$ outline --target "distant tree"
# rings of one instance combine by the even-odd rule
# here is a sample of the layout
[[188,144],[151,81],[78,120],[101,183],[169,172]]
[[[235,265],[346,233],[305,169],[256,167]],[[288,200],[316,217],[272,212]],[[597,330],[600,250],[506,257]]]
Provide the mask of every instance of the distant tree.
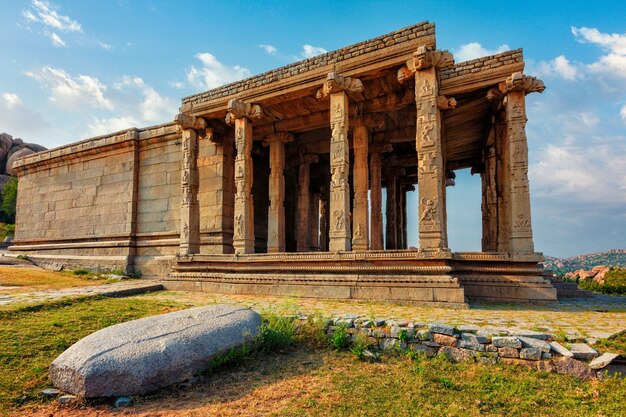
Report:
[[15,223],[16,208],[18,181],[16,177],[13,177],[9,182],[4,185],[1,192],[2,202],[0,206],[0,210],[2,215],[2,220],[8,223]]

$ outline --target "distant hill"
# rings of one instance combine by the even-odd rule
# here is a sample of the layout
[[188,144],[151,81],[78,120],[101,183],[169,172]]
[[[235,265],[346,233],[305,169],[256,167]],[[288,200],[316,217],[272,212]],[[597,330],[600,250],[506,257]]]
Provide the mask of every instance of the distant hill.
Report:
[[605,252],[586,254],[563,259],[545,256],[546,261],[544,263],[545,268],[551,270],[558,275],[563,275],[568,272],[572,272],[581,269],[588,270],[597,265],[614,266],[626,267],[626,249],[612,249]]

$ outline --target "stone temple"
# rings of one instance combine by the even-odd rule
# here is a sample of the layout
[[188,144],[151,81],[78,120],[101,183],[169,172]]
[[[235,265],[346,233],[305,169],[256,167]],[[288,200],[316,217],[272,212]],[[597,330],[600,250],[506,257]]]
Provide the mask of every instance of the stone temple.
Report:
[[[544,256],[534,251],[529,194],[525,95],[545,89],[541,80],[523,74],[524,64],[521,49],[456,64],[451,53],[436,49],[435,25],[425,22],[183,99],[179,114],[168,124],[117,132],[24,157],[14,164],[19,180],[16,236],[11,250],[42,264],[140,270],[144,278],[162,278],[168,288],[225,293],[366,299],[459,305],[470,299],[543,302],[556,300],[556,292],[540,264]],[[469,168],[482,179],[482,252],[454,252],[447,243],[446,188],[454,184],[455,170]],[[407,247],[407,224],[417,223],[419,248]],[[407,211],[406,195],[413,190],[417,194],[418,212]]]

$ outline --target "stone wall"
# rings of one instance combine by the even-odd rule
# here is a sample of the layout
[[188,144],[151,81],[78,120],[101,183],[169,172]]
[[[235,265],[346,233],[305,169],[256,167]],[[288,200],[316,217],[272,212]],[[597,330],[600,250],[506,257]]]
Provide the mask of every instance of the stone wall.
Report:
[[154,276],[168,271],[178,250],[180,209],[180,133],[175,125],[168,124],[139,130],[132,129],[96,138],[29,156],[18,161],[15,166],[19,179],[16,234],[12,251],[27,255],[34,261],[42,264],[51,263],[68,267],[84,266],[89,268],[139,270],[145,276]]

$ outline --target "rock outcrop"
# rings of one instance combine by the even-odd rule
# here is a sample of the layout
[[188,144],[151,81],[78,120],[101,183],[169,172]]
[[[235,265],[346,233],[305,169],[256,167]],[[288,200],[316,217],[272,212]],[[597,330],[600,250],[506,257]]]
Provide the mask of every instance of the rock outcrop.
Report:
[[107,397],[129,395],[142,395],[185,380],[210,366],[210,362],[216,355],[241,346],[255,337],[261,324],[259,314],[247,308],[229,305],[215,305],[189,309],[140,319],[111,326],[91,334],[74,344],[53,361],[50,367],[50,378],[54,386],[66,392],[85,397]]
[[46,148],[40,145],[31,143],[25,143],[21,138],[13,138],[9,133],[0,133],[0,186],[7,182],[11,176],[15,175],[12,165],[18,158],[34,153],[46,150]]
[[565,274],[565,278],[571,280],[592,280],[600,284],[604,284],[606,275],[611,269],[611,267],[600,265],[594,267],[590,270],[579,269],[579,270]]

